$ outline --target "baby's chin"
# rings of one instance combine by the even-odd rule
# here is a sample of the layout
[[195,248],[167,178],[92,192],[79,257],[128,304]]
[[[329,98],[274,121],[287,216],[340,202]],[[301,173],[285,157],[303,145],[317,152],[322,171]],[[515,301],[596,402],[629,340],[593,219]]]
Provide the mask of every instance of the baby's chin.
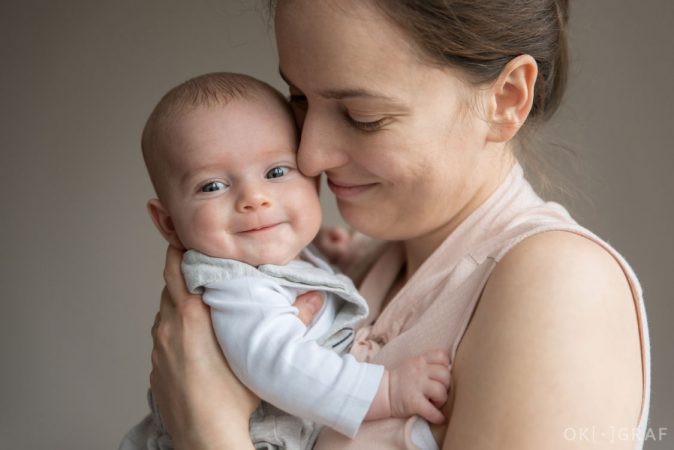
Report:
[[266,236],[262,235],[259,240],[246,240],[233,245],[233,242],[228,242],[223,245],[202,243],[193,247],[196,250],[211,257],[236,260],[254,266],[259,266],[265,264],[283,266],[298,258],[304,247],[312,241],[308,238],[302,239],[286,234],[273,235],[273,239],[265,239]]
[[256,266],[265,265],[275,265],[282,266],[287,264],[291,261],[299,257],[299,252],[294,252],[290,254],[268,255],[267,257],[260,257],[256,255],[256,257],[246,258],[242,258],[241,261],[250,265]]
[[266,265],[272,265],[283,266],[296,259],[298,259],[303,248],[311,242],[304,242],[297,239],[286,239],[270,243],[257,251],[253,252],[251,248],[247,248],[238,258],[232,258],[254,266]]

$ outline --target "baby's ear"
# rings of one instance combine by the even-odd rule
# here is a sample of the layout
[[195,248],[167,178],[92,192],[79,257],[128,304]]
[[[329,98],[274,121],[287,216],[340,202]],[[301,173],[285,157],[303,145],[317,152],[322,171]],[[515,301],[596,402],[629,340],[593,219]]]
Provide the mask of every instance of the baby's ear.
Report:
[[179,249],[184,250],[184,248],[178,237],[172,220],[166,209],[162,204],[159,199],[150,199],[147,204],[148,211],[153,222],[156,227],[162,235],[169,243],[170,245]]

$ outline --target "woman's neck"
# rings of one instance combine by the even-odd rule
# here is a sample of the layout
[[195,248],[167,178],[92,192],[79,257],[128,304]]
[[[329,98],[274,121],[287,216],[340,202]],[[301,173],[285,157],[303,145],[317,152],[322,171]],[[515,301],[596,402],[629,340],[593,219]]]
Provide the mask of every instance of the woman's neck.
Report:
[[507,163],[502,165],[495,171],[495,175],[491,177],[492,182],[483,183],[464,204],[465,205],[446,222],[439,227],[421,236],[404,241],[405,255],[405,264],[406,268],[404,276],[405,283],[444,241],[449,237],[452,232],[490,197],[499,187],[507,177],[516,161],[513,156]]

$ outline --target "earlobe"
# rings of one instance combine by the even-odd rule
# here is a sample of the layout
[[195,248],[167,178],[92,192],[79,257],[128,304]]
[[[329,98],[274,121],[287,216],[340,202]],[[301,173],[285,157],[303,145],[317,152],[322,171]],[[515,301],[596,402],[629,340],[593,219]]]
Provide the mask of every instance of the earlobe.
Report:
[[504,68],[499,76],[490,89],[490,106],[489,110],[491,129],[487,140],[494,142],[507,142],[515,136],[529,115],[534,99],[534,88],[538,72],[537,64],[534,58],[529,55],[521,55],[511,60]]
[[166,240],[168,241],[171,246],[184,250],[184,248],[178,237],[172,220],[168,212],[158,199],[150,199],[147,204],[147,208],[151,218],[155,226]]

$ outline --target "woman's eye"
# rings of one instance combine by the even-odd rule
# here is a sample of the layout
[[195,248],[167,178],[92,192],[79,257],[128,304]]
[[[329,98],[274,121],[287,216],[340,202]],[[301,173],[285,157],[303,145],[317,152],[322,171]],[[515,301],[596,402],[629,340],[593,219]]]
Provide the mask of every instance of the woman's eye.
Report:
[[213,181],[206,184],[201,188],[201,192],[213,192],[226,189],[226,185],[222,182],[218,181]]
[[377,120],[371,121],[360,121],[355,119],[347,114],[346,117],[349,123],[356,128],[365,131],[376,131],[382,128],[386,123],[386,118],[382,118]]
[[270,179],[282,177],[288,173],[290,168],[282,166],[278,166],[273,168],[266,173],[265,178]]

